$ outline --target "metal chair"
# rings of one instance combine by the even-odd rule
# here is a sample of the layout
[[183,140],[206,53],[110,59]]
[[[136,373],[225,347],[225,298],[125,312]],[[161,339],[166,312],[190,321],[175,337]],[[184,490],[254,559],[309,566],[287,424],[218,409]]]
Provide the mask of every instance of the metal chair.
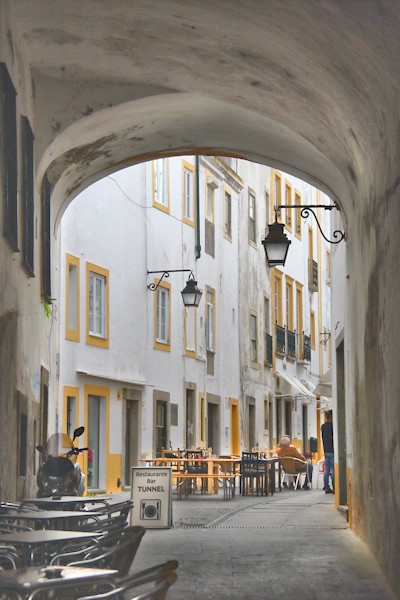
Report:
[[[170,560],[166,562],[128,576],[118,580],[116,589],[105,593],[78,598],[77,600],[128,600],[164,600],[170,586],[176,581],[177,577],[176,570],[179,563],[175,560]],[[133,597],[132,592],[136,594]]]
[[8,522],[7,522],[3,521],[5,522],[0,522],[0,532],[2,533],[21,532],[30,531],[34,530],[31,527],[25,526],[16,523]]
[[325,467],[325,458],[321,458],[317,463],[317,478],[316,487],[318,490],[319,486],[319,481],[321,475],[322,477],[322,481],[324,477]]
[[[220,464],[221,473],[226,476],[226,475],[230,475],[233,477],[229,478],[224,477],[222,481],[223,485],[224,499],[228,500],[235,497],[236,472],[236,468],[235,464],[230,461],[226,461],[221,460],[219,464]],[[220,456],[219,458],[231,459],[231,456]]]
[[[70,566],[79,566],[88,568],[92,567],[97,568],[105,568],[116,569],[118,572],[118,577],[122,577],[128,574],[139,547],[141,541],[146,530],[143,526],[129,526],[121,534],[118,543],[114,546],[106,551],[96,555],[96,550],[90,551],[90,556],[80,560],[73,560],[66,563]],[[55,556],[52,564],[58,564]],[[64,556],[58,558],[64,560],[68,557]]]
[[[201,460],[202,456],[202,450],[188,450],[186,453],[187,462],[185,464],[185,472],[189,474],[193,474],[193,478],[184,480],[181,485],[186,497],[192,492],[197,490],[197,482],[196,475],[207,474],[208,472],[208,463]],[[205,478],[201,479],[200,488],[201,493],[207,493],[207,482]],[[179,495],[181,495],[182,491],[181,489]]]
[[7,570],[11,569],[14,570],[22,566],[21,560],[15,547],[13,546],[1,544],[0,549],[0,570]]
[[256,495],[264,495],[265,483],[265,466],[264,461],[260,460],[257,452],[242,452],[242,455],[240,465],[240,493],[243,495],[247,495],[254,492],[254,483],[255,485]]

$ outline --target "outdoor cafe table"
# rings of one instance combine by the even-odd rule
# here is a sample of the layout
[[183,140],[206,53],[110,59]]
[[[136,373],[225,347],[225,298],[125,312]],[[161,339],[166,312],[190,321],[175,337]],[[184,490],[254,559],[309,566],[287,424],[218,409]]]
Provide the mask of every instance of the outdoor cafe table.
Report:
[[240,464],[240,459],[234,458],[217,457],[200,459],[170,458],[163,458],[141,459],[141,462],[145,462],[152,466],[170,466],[177,467],[177,471],[172,471],[172,477],[179,479],[187,478],[191,476],[191,479],[202,478],[201,474],[195,473],[186,473],[185,466],[189,463],[193,465],[198,463],[207,464],[207,470],[206,477],[202,477],[207,480],[207,494],[218,494],[218,481],[221,477],[228,477],[224,473],[224,468],[228,463],[231,467],[233,472],[229,476],[233,478],[239,475],[238,467]]
[[51,496],[53,497],[35,498],[27,498],[22,500],[20,506],[24,507],[27,505],[32,504],[40,508],[47,510],[56,508],[62,510],[82,510],[82,509],[94,511],[102,506],[109,508],[112,504],[112,496],[107,496]]
[[68,589],[68,598],[72,598],[70,593],[75,592],[75,597],[101,592],[109,591],[116,588],[115,577],[118,571],[109,569],[89,568],[70,566],[62,567],[33,567],[2,571],[0,573],[0,598],[15,598],[19,600],[32,599],[40,596],[41,600],[49,598],[53,600],[61,600],[65,597],[65,593]]
[[33,511],[28,511],[0,514],[0,523],[9,522],[18,522],[22,521],[30,525],[35,525],[35,529],[44,529],[75,530],[79,528],[98,523],[100,522],[95,513],[83,511],[55,510],[37,510]]
[[49,557],[50,551],[54,552],[63,547],[66,542],[78,541],[86,539],[95,541],[100,534],[92,532],[69,531],[63,530],[35,530],[20,532],[0,533],[0,544],[11,545],[22,551],[22,560],[25,567],[31,566],[36,564],[45,565]]

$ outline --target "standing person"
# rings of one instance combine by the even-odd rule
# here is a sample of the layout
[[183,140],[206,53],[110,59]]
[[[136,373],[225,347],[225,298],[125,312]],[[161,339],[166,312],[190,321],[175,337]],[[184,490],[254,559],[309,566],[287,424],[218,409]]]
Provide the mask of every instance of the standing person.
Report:
[[[333,434],[332,409],[325,412],[326,422],[321,426],[322,438],[323,443],[325,460],[324,483],[324,489],[326,494],[330,493],[334,493],[334,457]],[[331,476],[332,488],[329,485],[329,475]]]

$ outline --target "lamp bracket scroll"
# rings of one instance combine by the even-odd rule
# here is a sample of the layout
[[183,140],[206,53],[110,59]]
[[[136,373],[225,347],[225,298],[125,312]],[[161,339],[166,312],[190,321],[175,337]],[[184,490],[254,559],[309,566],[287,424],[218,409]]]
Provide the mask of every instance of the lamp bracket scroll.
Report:
[[274,207],[276,214],[282,209],[300,209],[301,213],[300,214],[302,218],[307,218],[309,215],[311,213],[315,219],[316,223],[321,234],[325,240],[329,243],[333,244],[337,244],[341,242],[345,237],[345,233],[339,230],[335,230],[332,235],[334,239],[331,240],[327,238],[323,232],[320,224],[314,210],[318,208],[331,211],[333,209],[338,209],[336,205],[332,204],[333,205],[278,205]]
[[268,225],[268,233],[262,240],[268,264],[271,268],[280,265],[284,266],[286,261],[289,247],[291,241],[284,232],[284,224],[278,221],[278,214],[281,209],[289,210],[290,209],[301,209],[301,217],[307,218],[311,212],[315,219],[320,232],[323,237],[328,243],[337,244],[345,238],[345,233],[338,230],[333,231],[333,240],[328,239],[323,232],[317,217],[313,209],[318,209],[331,210],[338,207],[334,204],[328,205],[288,205],[277,205],[274,207],[275,213],[275,222]]
[[188,272],[189,276],[185,288],[181,291],[183,303],[184,303],[185,307],[198,307],[203,292],[197,287],[197,282],[194,277],[193,271],[190,269],[175,269],[171,270],[147,271],[147,274],[160,274],[161,276],[156,284],[152,282],[146,286],[150,291],[156,291],[164,278],[168,278],[171,273],[181,273]]
[[177,270],[167,270],[151,271],[147,271],[147,274],[161,274],[161,276],[158,280],[157,284],[151,283],[147,285],[147,288],[152,291],[155,291],[159,286],[164,278],[169,278],[170,273],[181,272],[189,272],[192,277],[195,278],[191,269],[179,269]]
[[326,345],[328,342],[331,336],[331,332],[322,332],[320,333],[321,341],[320,343],[323,345]]

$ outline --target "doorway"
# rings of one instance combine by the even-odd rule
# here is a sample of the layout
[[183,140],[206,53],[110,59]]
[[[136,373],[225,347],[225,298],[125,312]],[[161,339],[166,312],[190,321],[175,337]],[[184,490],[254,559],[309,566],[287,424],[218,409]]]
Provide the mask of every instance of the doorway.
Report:
[[282,436],[282,399],[280,398],[276,398],[276,443],[278,444]]
[[167,433],[167,402],[163,400],[156,400],[156,412],[155,435],[156,457],[162,457],[162,448],[168,448],[167,442],[168,438]]
[[248,427],[249,445],[248,449],[250,451],[257,446],[256,429],[256,416],[255,403],[255,399],[251,397],[252,398],[248,398]]
[[231,432],[230,439],[230,451],[232,455],[240,455],[240,432],[239,409],[239,404],[238,400],[230,399],[230,428]]
[[207,446],[212,448],[212,452],[215,456],[220,454],[220,414],[219,397],[212,394],[207,394]]
[[[139,413],[140,399],[130,399],[126,398],[125,421],[125,466],[124,473],[125,485],[127,486],[131,485],[131,479],[132,467],[139,465],[139,437],[140,433],[139,418]],[[140,392],[130,390],[126,390],[126,394],[136,396],[140,396]]]
[[284,405],[284,430],[283,435],[289,435],[292,440],[292,416],[293,412],[292,407],[292,401],[290,400],[285,400]]
[[40,394],[40,443],[45,447],[47,443],[48,433],[48,416],[49,394],[49,371],[42,366],[41,369]]
[[185,448],[196,448],[196,438],[195,433],[196,429],[195,425],[196,419],[196,413],[195,398],[196,394],[195,390],[186,388],[186,415],[185,438]]
[[105,488],[105,455],[104,440],[106,439],[105,418],[105,398],[101,396],[88,394],[88,429],[87,433],[88,445],[88,488],[100,489]]
[[346,506],[348,501],[347,463],[346,417],[345,384],[344,383],[345,379],[344,352],[344,341],[342,341],[336,350],[337,404],[337,416],[336,414],[338,434],[337,438],[338,468],[338,472],[334,476],[338,475],[339,493],[338,497],[339,505]]
[[305,452],[309,452],[312,450],[309,448],[308,439],[308,406],[303,404],[302,407],[302,433],[303,445],[302,449],[303,453]]

